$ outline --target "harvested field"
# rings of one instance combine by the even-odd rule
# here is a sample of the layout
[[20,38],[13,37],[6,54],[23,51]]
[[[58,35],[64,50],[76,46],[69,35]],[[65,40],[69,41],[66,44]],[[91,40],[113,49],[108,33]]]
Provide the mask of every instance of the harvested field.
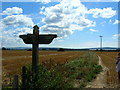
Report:
[[[31,63],[32,59],[32,52],[30,51],[22,51],[22,50],[20,51],[16,50],[18,51],[10,50],[12,51],[8,50],[4,50],[3,52],[2,50],[2,57],[3,61],[2,59],[3,72],[6,73],[8,74],[6,75],[10,75],[19,74],[21,73],[21,67],[27,64]],[[71,51],[60,52],[56,51],[39,51],[39,59],[40,63],[44,64],[45,65],[50,68],[52,66],[61,65],[69,61],[79,57],[84,54],[84,52],[74,51],[75,52]]]

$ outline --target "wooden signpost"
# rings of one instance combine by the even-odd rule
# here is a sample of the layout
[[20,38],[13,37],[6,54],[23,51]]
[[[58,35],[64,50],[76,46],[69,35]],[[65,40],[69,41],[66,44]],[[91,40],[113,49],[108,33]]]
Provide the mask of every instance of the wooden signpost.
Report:
[[22,38],[25,44],[32,44],[32,67],[33,73],[37,73],[38,69],[39,59],[38,48],[39,50],[38,46],[39,48],[39,44],[50,44],[55,37],[56,39],[57,35],[55,34],[39,34],[39,28],[36,24],[33,28],[33,34],[21,35],[18,37]]

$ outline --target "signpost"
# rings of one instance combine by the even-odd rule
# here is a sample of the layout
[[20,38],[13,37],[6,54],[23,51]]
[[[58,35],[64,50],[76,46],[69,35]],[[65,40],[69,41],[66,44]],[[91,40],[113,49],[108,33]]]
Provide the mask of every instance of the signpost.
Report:
[[22,38],[25,44],[32,44],[32,67],[33,73],[37,73],[38,69],[39,59],[39,55],[38,50],[39,44],[50,44],[55,37],[56,39],[57,35],[55,34],[39,34],[39,28],[36,24],[33,28],[33,34],[21,35],[18,37]]

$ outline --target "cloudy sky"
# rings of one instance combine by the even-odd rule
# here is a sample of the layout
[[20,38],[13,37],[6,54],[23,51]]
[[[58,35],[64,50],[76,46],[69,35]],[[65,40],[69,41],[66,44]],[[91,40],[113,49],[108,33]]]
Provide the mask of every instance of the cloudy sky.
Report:
[[[118,36],[120,36],[120,34],[118,34],[118,25],[120,22],[118,19],[118,2],[100,2],[100,0],[97,2],[86,2],[83,0],[55,0],[57,1],[49,0],[32,0],[32,2],[2,2],[2,10],[0,13],[1,16],[2,14],[2,17],[0,21],[0,30],[2,33],[0,36],[2,42],[2,46],[7,47],[30,47],[31,45],[24,44],[22,40],[22,39],[19,38],[19,35],[31,33],[33,32],[33,28],[32,27],[37,24],[40,28],[40,33],[43,34],[57,34],[58,38],[53,40],[53,42],[49,45],[41,45],[39,46],[46,47],[55,47],[76,48],[84,48],[99,47],[100,43],[100,37],[98,36],[102,35],[103,37],[103,46],[106,47],[118,47]],[[115,0],[113,1],[117,1],[119,0]]]

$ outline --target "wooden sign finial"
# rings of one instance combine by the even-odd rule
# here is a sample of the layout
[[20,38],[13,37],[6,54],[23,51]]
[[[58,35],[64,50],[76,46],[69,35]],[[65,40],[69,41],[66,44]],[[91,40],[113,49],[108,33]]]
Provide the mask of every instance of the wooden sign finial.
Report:
[[36,25],[32,28],[37,29],[38,29],[40,28]]
[[34,28],[33,33],[35,35],[39,35],[39,28],[36,24],[33,28]]

